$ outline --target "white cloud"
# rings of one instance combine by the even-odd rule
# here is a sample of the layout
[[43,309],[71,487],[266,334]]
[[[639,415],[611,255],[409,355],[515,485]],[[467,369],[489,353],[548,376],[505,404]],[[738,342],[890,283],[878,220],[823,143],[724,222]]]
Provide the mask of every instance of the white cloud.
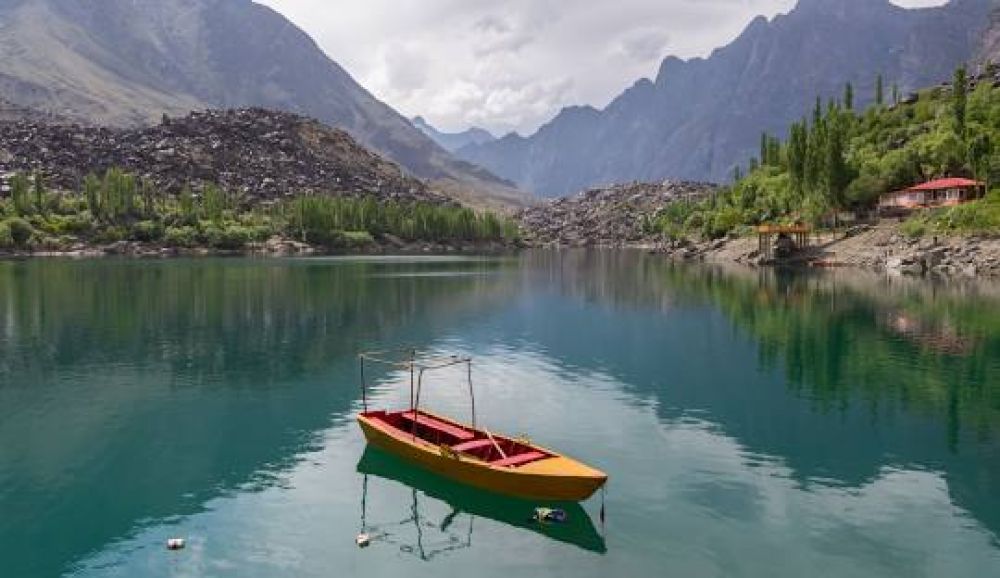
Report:
[[[498,133],[513,129],[529,133],[556,114],[561,107],[574,104],[602,106],[639,78],[655,75],[660,59],[670,54],[682,57],[702,56],[735,37],[756,14],[772,15],[792,9],[795,0],[509,0],[366,0],[360,3],[323,0],[257,0],[281,12],[313,36],[323,49],[370,91],[405,115],[422,115],[443,130],[460,130],[476,124]],[[939,5],[944,0],[893,0],[898,4],[908,6]]]

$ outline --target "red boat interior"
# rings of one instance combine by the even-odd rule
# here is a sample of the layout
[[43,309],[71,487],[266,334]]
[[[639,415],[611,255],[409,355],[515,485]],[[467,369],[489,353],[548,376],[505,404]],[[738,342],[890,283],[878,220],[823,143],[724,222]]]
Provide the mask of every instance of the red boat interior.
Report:
[[477,430],[417,411],[405,410],[397,412],[376,411],[364,413],[364,417],[381,422],[397,430],[404,435],[411,435],[437,446],[446,446],[458,454],[474,457],[498,467],[518,467],[551,456],[516,440],[493,434],[491,438],[486,432]]

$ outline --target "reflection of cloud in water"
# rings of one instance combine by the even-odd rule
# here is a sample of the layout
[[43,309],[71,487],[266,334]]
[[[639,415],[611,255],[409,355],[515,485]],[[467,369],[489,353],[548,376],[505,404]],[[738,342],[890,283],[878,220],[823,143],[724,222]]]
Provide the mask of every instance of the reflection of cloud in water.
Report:
[[[745,564],[760,557],[750,554],[785,547],[784,558],[771,560],[780,566],[800,567],[804,576],[821,567],[826,575],[955,575],[956,569],[979,568],[979,575],[988,575],[1000,560],[1000,554],[990,546],[995,537],[965,511],[953,504],[945,476],[939,472],[885,467],[875,479],[853,488],[817,479],[799,482],[779,459],[746,452],[736,441],[718,434],[713,424],[688,421],[664,424],[660,435],[670,451],[662,462],[668,469],[658,503],[674,505],[662,513],[684,520],[688,534],[700,547],[713,551],[719,544],[736,545],[732,560],[723,555],[717,559],[725,574],[758,575]],[[760,575],[769,574],[763,567]]]

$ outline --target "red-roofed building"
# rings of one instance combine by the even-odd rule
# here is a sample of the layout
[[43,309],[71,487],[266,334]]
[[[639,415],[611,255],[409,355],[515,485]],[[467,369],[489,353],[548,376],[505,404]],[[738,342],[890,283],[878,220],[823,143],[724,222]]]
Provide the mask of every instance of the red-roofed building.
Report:
[[901,209],[909,209],[952,206],[982,198],[985,194],[985,184],[977,181],[963,178],[944,178],[931,181],[906,189],[882,195],[879,202],[879,208],[884,210]]

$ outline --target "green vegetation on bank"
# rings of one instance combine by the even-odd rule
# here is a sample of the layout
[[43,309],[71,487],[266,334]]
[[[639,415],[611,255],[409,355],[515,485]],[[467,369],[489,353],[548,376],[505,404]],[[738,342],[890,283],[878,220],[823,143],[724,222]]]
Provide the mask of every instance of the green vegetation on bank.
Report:
[[[993,70],[970,92],[965,70],[959,68],[950,87],[942,86],[920,92],[915,102],[900,103],[899,89],[893,86],[891,107],[883,104],[883,79],[878,79],[874,104],[862,113],[854,110],[854,87],[847,84],[843,98],[824,104],[818,98],[810,116],[792,125],[784,142],[768,134],[762,135],[759,156],[751,161],[746,173],[737,168],[734,184],[706,201],[674,204],[646,224],[648,228],[672,237],[698,235],[714,239],[764,222],[824,224],[840,212],[864,213],[874,208],[880,195],[935,178],[947,176],[967,176],[991,185],[1000,181],[1000,89],[992,87]],[[986,199],[958,207],[929,210],[916,214],[906,226],[911,233],[1000,233],[1000,191],[994,191]]]
[[361,248],[389,235],[406,242],[420,241],[442,243],[511,242],[519,236],[517,226],[509,219],[456,206],[414,202],[378,202],[374,197],[352,198],[306,195],[271,204],[251,206],[217,185],[206,184],[196,191],[187,186],[177,195],[164,194],[146,180],[118,169],[110,169],[101,177],[89,174],[76,192],[50,192],[40,175],[15,174],[10,182],[10,199],[0,199],[0,249],[64,250],[76,244],[108,244],[120,241],[134,241],[180,248],[204,247],[225,250],[239,250],[277,235],[332,249]]

